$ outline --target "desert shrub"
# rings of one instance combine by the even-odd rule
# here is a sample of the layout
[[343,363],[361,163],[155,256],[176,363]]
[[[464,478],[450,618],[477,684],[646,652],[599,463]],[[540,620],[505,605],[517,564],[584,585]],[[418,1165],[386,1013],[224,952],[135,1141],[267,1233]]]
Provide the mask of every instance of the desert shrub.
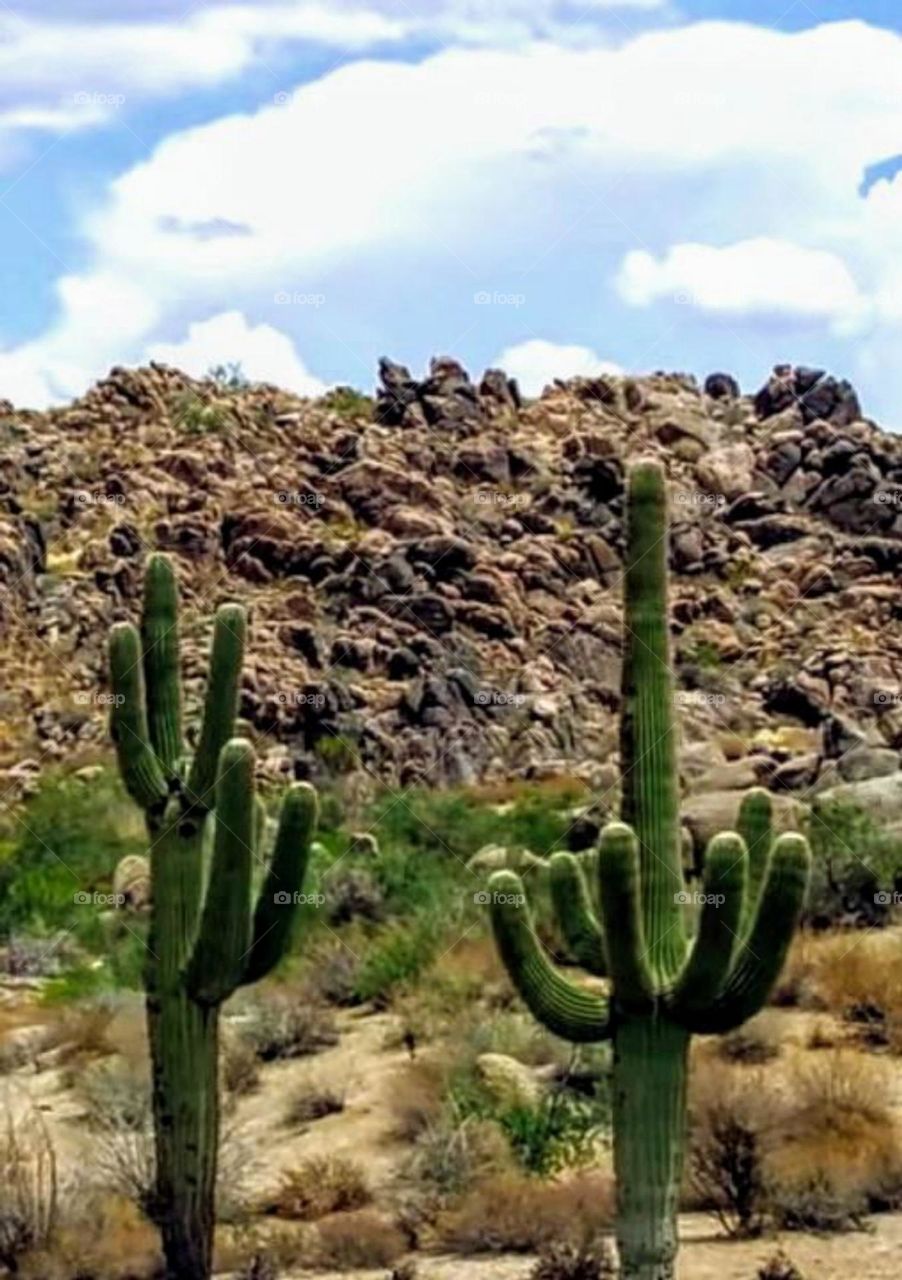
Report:
[[67,932],[53,933],[47,936],[38,936],[16,931],[9,938],[6,945],[0,952],[0,968],[6,974],[13,977],[45,977],[57,974],[64,968],[73,963],[79,952]]
[[765,1164],[769,1208],[777,1224],[790,1229],[833,1231],[858,1227],[867,1211],[896,1206],[902,1195],[902,1142],[890,1099],[889,1079],[881,1064],[853,1052],[839,1050],[800,1064],[788,1074],[785,1093],[792,1103],[784,1115],[779,1142],[774,1143]]
[[220,1055],[221,1085],[226,1094],[232,1097],[243,1096],[254,1091],[259,1086],[260,1072],[260,1058],[254,1046],[246,1037],[235,1033],[231,1028],[227,1028],[221,1042]]
[[857,1027],[862,1040],[874,1047],[888,1047],[894,1052],[902,1052],[902,957],[895,939],[881,934],[863,936],[825,938],[812,958],[810,984],[821,1004]]
[[493,1117],[507,1138],[514,1154],[524,1170],[545,1177],[560,1170],[590,1164],[597,1155],[597,1144],[606,1127],[597,1107],[589,1099],[577,1097],[561,1089],[546,1095],[534,1106],[514,1106],[502,1108]]
[[55,1152],[46,1128],[38,1114],[31,1110],[16,1115],[13,1102],[7,1097],[0,1125],[0,1263],[11,1273],[17,1273],[22,1255],[38,1251],[47,1245],[57,1225],[60,1213],[60,1195]]
[[778,1251],[758,1270],[756,1280],[804,1280],[802,1273],[798,1270],[783,1251]]
[[405,985],[414,982],[432,962],[439,941],[430,921],[417,921],[412,925],[396,924],[377,936],[363,958],[355,979],[355,995],[359,1001],[374,1001],[381,1005],[387,1005],[396,991]]
[[327,1003],[341,1007],[351,1006],[360,1002],[357,993],[357,980],[361,962],[359,956],[342,942],[337,941],[314,952],[310,962],[311,986],[318,997]]
[[729,1236],[746,1237],[758,1235],[766,1224],[766,1210],[763,1160],[769,1107],[763,1093],[764,1077],[698,1057],[690,1088],[687,1176],[689,1187],[699,1206],[712,1212]]
[[342,1271],[389,1266],[406,1253],[407,1243],[403,1234],[389,1219],[371,1210],[363,1209],[327,1218],[318,1224],[316,1241],[313,1247],[315,1266]]
[[312,1055],[337,1043],[339,1038],[333,1019],[329,1012],[312,1001],[307,993],[292,993],[276,991],[265,994],[255,994],[246,1001],[245,1021],[240,1031],[262,1062]]
[[565,1244],[584,1249],[597,1245],[611,1228],[614,1214],[613,1182],[605,1175],[594,1171],[575,1174],[565,1179],[547,1182],[515,1174],[509,1174],[486,1180],[465,1195],[457,1206],[441,1215],[437,1225],[440,1243],[449,1250],[463,1254],[490,1252],[534,1252],[553,1244]]
[[77,1073],[72,1081],[77,1097],[84,1109],[86,1120],[91,1127],[104,1131],[115,1130],[141,1130],[149,1123],[151,1108],[151,1084],[148,1070],[117,1056],[106,1059]]
[[292,1091],[286,1109],[285,1119],[288,1124],[295,1126],[301,1126],[333,1114],[343,1112],[345,1105],[345,1091],[332,1086],[310,1080],[305,1080],[296,1085]]
[[362,1167],[348,1158],[337,1156],[309,1157],[300,1165],[284,1173],[278,1190],[265,1207],[266,1212],[278,1217],[303,1221],[313,1221],[334,1213],[344,1213],[364,1207],[370,1202],[372,1196]]
[[584,1248],[564,1244],[550,1246],[540,1251],[539,1259],[530,1274],[529,1280],[605,1280],[616,1275],[616,1266],[611,1250],[607,1246]]
[[775,1015],[765,1011],[742,1026],[717,1040],[717,1054],[726,1061],[755,1065],[759,1065],[771,1061],[780,1055],[782,1049],[779,1022]]
[[474,1119],[460,1120],[447,1110],[436,1121],[426,1124],[416,1136],[413,1151],[403,1172],[429,1204],[421,1203],[421,1209],[440,1206],[487,1177],[511,1171],[512,1163],[509,1145],[503,1135],[490,1123]]
[[323,407],[340,417],[372,419],[374,410],[374,401],[371,397],[349,386],[335,386],[325,393],[320,402]]
[[24,1280],[158,1280],[161,1266],[158,1233],[130,1203],[117,1198],[96,1196],[80,1185],[77,1196],[70,1197],[47,1246],[23,1258],[19,1271]]
[[816,801],[807,824],[813,857],[811,882],[808,893],[805,916],[814,926],[824,928],[836,922],[871,926],[888,922],[891,904],[887,892],[894,889],[897,876],[902,872],[902,843],[899,838],[882,830],[866,812],[849,803]]
[[375,922],[381,921],[385,915],[385,904],[384,893],[375,876],[368,869],[357,867],[343,867],[327,876],[324,884],[327,915],[330,924],[337,926],[359,919]]

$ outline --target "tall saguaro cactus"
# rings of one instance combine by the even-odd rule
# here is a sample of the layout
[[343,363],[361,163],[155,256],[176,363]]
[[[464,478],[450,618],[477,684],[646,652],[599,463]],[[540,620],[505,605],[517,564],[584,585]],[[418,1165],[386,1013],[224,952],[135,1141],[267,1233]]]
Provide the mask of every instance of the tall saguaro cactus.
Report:
[[[146,971],[146,1003],[153,1072],[153,1107],[156,1149],[155,1216],[160,1227],[169,1280],[206,1280],[211,1275],[216,1168],[219,1135],[218,1024],[221,1005],[240,985],[257,981],[279,961],[289,937],[294,904],[305,875],[310,839],[316,818],[316,796],[307,784],[295,784],[283,801],[273,853],[252,914],[251,903],[253,872],[263,828],[254,789],[254,753],[249,743],[233,736],[246,634],[246,616],[238,605],[223,605],[216,614],[202,727],[193,759],[188,759],[182,733],[182,701],[179,662],[177,586],[170,560],[158,554],[147,565],[142,625],[117,624],[109,642],[113,693],[112,734],[125,787],[144,812],[150,840],[152,901]],[[209,869],[204,865],[205,827],[213,827]]]
[[[687,1059],[690,1035],[729,1031],[762,1008],[782,966],[806,892],[810,857],[805,839],[793,833],[773,838],[768,793],[756,790],[744,800],[738,830],[714,836],[707,848],[702,893],[687,892],[682,871],[672,674],[670,665],[667,600],[667,516],[663,469],[651,461],[633,466],[628,484],[621,726],[622,821],[609,824],[601,834],[597,856],[589,862],[598,893],[591,894],[579,860],[567,852],[554,855],[551,866],[552,896],[564,935],[579,963],[590,973],[610,980],[607,995],[569,981],[550,961],[537,940],[519,878],[510,871],[497,872],[490,882],[493,925],[499,950],[516,987],[535,1016],[555,1033],[576,1043],[612,1040],[614,1055],[614,1157],[618,1204],[617,1233],[623,1280],[673,1280],[677,1247],[677,1212],[685,1143]],[[685,906],[697,898],[701,904],[693,937],[687,928]]]

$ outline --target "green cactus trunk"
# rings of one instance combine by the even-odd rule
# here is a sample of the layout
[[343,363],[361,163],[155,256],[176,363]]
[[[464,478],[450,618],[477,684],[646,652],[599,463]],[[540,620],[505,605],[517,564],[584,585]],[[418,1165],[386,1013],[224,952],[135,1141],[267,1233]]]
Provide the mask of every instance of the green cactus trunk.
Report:
[[[609,824],[602,832],[596,860],[558,852],[551,860],[552,901],[564,936],[580,966],[610,982],[607,995],[564,978],[539,946],[520,878],[506,870],[491,877],[492,918],[499,950],[514,984],[535,1016],[555,1033],[574,1042],[614,1041],[614,1152],[618,1210],[617,1235],[623,1280],[674,1280],[677,1247],[677,1216],[685,1142],[687,1065],[690,1034],[728,1031],[761,1009],[781,969],[804,898],[810,858],[805,840],[793,834],[773,840],[770,799],[765,792],[751,792],[742,805],[738,833],[723,833],[710,841],[705,858],[702,902],[694,938],[687,933],[677,781],[673,680],[669,654],[666,496],[663,470],[653,462],[633,467],[627,492],[621,740],[622,822]],[[594,896],[586,882],[584,865],[596,884]]]
[[683,1027],[653,1015],[624,1020],[616,1029],[613,1044],[614,1165],[617,1184],[617,1238],[622,1280],[673,1280],[678,1241],[677,1230],[678,1199],[682,1176],[689,1034]]
[[[155,555],[148,564],[141,631],[126,623],[114,628],[109,649],[114,696],[111,729],[125,786],[144,811],[151,842],[151,916],[146,967],[147,1017],[153,1076],[156,1182],[152,1213],[161,1233],[168,1280],[209,1280],[212,1269],[219,1128],[218,1030],[221,1005],[240,985],[257,981],[270,971],[286,951],[317,814],[315,794],[305,783],[291,786],[283,802],[275,843],[255,909],[251,911],[252,867],[265,828],[254,792],[254,755],[248,743],[233,737],[245,632],[244,612],[234,606],[223,606],[216,615],[207,694],[196,754],[188,767],[183,743],[176,584],[169,560]],[[205,875],[205,833],[213,835],[209,872]]]
[[156,1142],[156,1188],[152,1214],[160,1229],[169,1280],[194,1280],[211,1275],[215,1212],[216,1163],[219,1135],[218,1070],[218,1009],[202,1007],[183,994],[172,991],[159,1002],[149,990],[147,1015],[153,1072],[153,1107]]

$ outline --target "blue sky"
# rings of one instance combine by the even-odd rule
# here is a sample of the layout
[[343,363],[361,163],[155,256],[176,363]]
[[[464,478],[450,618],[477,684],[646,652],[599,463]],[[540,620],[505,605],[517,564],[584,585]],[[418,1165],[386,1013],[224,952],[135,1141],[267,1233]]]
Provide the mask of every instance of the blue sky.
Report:
[[889,0],[755,0],[234,0],[181,1],[13,0],[0,10],[0,395],[24,406],[65,402],[115,364],[165,359],[200,374],[213,363],[240,362],[248,374],[312,393],[338,381],[369,387],[381,353],[421,369],[434,352],[454,353],[476,372],[500,361],[533,393],[549,378],[604,368],[731,370],[752,390],[777,360],[819,364],[857,383],[867,412],[892,427],[902,424],[902,19]]

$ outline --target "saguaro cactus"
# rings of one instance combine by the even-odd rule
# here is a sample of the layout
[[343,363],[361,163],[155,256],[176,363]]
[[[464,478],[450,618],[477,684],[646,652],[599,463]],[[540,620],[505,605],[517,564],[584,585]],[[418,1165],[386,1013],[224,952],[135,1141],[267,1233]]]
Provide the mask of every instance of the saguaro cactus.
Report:
[[[597,855],[588,862],[597,888],[597,912],[579,860],[563,852],[551,859],[552,897],[568,944],[586,971],[609,980],[609,994],[571,982],[555,968],[537,940],[519,876],[500,870],[490,880],[493,925],[499,950],[517,989],[534,1015],[554,1032],[576,1043],[612,1040],[614,1055],[614,1158],[618,1203],[617,1233],[623,1280],[673,1280],[677,1245],[677,1211],[684,1150],[688,1045],[691,1034],[726,1032],[761,1009],[782,966],[805,894],[810,859],[806,841],[794,833],[773,838],[768,794],[756,791],[745,799],[738,831],[719,834],[707,845],[702,892],[688,892],[682,874],[672,673],[670,668],[667,601],[667,519],[664,475],[658,464],[641,462],[632,469],[628,484],[621,726],[622,821],[609,824],[601,833]],[[685,907],[697,898],[700,904],[694,938],[688,931]]]
[[[295,901],[304,879],[311,835],[316,819],[316,796],[307,784],[295,784],[284,798],[273,853],[252,914],[253,861],[261,858],[261,808],[254,792],[254,753],[249,743],[233,736],[246,631],[245,614],[237,605],[223,605],[216,614],[203,718],[194,759],[188,759],[182,733],[182,702],[179,663],[177,586],[170,560],[156,554],[147,566],[141,630],[130,624],[117,624],[110,637],[110,663],[113,693],[112,734],[125,787],[144,812],[149,833],[152,901],[146,970],[146,1003],[153,1073],[153,1107],[156,1149],[155,1208],[170,1280],[207,1280],[211,1273],[216,1168],[219,1132],[218,1029],[220,1006],[241,984],[257,981],[280,959],[288,940]],[[205,827],[213,825],[209,871],[205,868]]]

